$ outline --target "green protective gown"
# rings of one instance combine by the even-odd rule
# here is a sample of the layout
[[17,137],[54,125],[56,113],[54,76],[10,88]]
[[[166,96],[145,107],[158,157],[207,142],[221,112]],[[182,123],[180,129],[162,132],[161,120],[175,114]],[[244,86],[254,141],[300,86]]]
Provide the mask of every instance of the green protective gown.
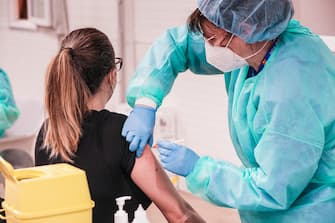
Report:
[[[238,167],[224,161],[218,161],[208,156],[200,158],[192,172],[185,178],[190,191],[219,206],[238,208],[242,223],[304,223],[308,222],[329,223],[335,222],[335,80],[335,57],[318,36],[313,34],[296,20],[292,20],[285,31],[280,36],[263,70],[256,77],[246,78],[249,66],[224,74],[229,100],[229,126],[232,140],[237,153],[244,166]],[[147,97],[159,104],[170,90],[177,74],[189,68],[196,73],[209,74],[220,73],[205,62],[203,40],[188,32],[186,27],[179,27],[169,31],[154,44],[137,70],[128,89],[128,100],[131,105],[137,97]]]
[[6,73],[0,68],[0,137],[3,137],[4,134],[6,129],[10,128],[17,119],[19,115],[19,111],[14,100],[13,96],[10,82]]

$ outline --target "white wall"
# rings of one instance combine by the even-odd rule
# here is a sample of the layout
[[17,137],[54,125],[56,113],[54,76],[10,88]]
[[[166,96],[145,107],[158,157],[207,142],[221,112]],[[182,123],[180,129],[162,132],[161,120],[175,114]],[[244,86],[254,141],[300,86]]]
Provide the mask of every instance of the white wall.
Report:
[[[227,101],[223,76],[214,76],[208,77],[193,75],[189,71],[179,75],[171,93],[164,102],[163,107],[174,107],[178,117],[178,138],[185,138],[185,143],[203,155],[208,154],[221,159],[226,159],[235,163],[239,163],[230,141],[227,125]],[[12,82],[15,96],[35,98],[42,100],[43,96],[44,75],[47,64],[53,55],[57,52],[58,48],[56,37],[52,32],[40,32],[10,29],[8,27],[8,4],[10,0],[0,0],[0,66],[6,70]],[[166,28],[182,24],[186,21],[187,16],[191,13],[196,6],[196,0],[135,0],[125,0],[133,4],[133,15],[128,15],[127,19],[133,19],[130,23],[133,27],[131,37],[134,41],[135,48],[129,53],[135,57],[135,64],[139,63],[149,46]],[[108,35],[116,48],[116,53],[119,54],[117,23],[118,25],[117,6],[117,0],[68,0],[70,30],[81,27],[92,26],[99,28]],[[301,19],[303,24],[313,26],[315,31],[320,27],[320,34],[335,35],[332,24],[334,18],[331,12],[334,7],[334,0],[323,0],[316,2],[294,0],[298,8],[296,17]],[[118,93],[113,99],[110,107],[117,110],[119,100]],[[131,73],[131,69],[126,72]]]
[[335,0],[321,0],[315,1],[297,0],[293,0],[295,8],[295,17],[300,20],[301,20],[302,24],[307,26],[314,32],[321,35],[335,35],[335,27],[334,23],[335,19]]
[[42,94],[44,82],[44,73],[48,63],[53,54],[56,52],[57,46],[57,41],[55,37],[48,32],[43,32],[24,31],[16,29],[8,29],[9,19],[9,0],[0,0],[0,59],[0,66],[7,72],[12,83],[12,85],[15,95],[19,97],[42,98]]
[[[14,93],[16,97],[24,97],[35,98],[39,100],[43,100],[44,86],[44,77],[47,66],[51,59],[58,51],[58,44],[56,36],[53,31],[47,29],[36,31],[9,28],[9,2],[14,0],[0,0],[0,65],[8,74],[11,80]],[[96,1],[84,0],[68,0],[69,20],[70,30],[77,28],[91,26],[103,30],[109,37],[118,51],[116,23],[117,25],[116,6],[116,1],[100,0],[98,5]]]

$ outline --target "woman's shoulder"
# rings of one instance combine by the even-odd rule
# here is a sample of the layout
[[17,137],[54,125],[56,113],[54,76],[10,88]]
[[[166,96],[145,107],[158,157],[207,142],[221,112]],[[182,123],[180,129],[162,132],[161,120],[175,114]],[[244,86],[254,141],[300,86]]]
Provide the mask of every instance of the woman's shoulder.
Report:
[[88,115],[87,119],[91,120],[95,120],[100,122],[107,123],[105,124],[112,122],[116,124],[116,123],[123,124],[127,118],[127,116],[123,114],[109,111],[110,110],[102,109],[104,110],[96,111],[94,110],[90,111],[89,115]]
[[263,78],[266,83],[271,85],[271,89],[282,90],[288,91],[289,90],[297,91],[304,87],[308,87],[311,85],[322,82],[335,74],[335,65],[330,61],[334,61],[334,56],[323,42],[317,35],[310,33],[296,33],[292,32],[290,33],[285,33],[280,36],[274,48],[274,51],[268,62],[270,66],[265,66],[264,70],[266,73]]
[[320,37],[319,35],[312,33],[309,29],[305,27],[300,25],[298,21],[292,20],[290,24],[286,31],[282,33],[279,37],[276,45],[277,51],[277,57],[283,64],[292,62],[294,58],[298,62],[306,67],[310,66],[314,66],[315,64],[322,65],[329,65],[329,59],[334,57],[331,51]]
[[84,131],[88,132],[92,132],[98,131],[102,136],[106,135],[121,136],[122,129],[125,122],[127,118],[127,116],[123,114],[109,111],[104,109],[104,110],[97,111],[93,110],[85,117],[85,120],[83,126]]

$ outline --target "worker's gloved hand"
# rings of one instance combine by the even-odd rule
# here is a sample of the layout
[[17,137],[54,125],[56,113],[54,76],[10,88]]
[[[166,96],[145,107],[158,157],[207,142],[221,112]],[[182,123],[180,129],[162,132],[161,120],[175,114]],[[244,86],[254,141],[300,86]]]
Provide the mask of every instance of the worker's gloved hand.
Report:
[[184,146],[177,144],[164,140],[160,140],[157,144],[159,153],[159,157],[163,167],[169,171],[174,173],[185,177],[186,176],[192,171],[196,163],[200,157],[192,150]]
[[153,139],[153,131],[155,123],[156,109],[149,107],[145,106],[135,105],[135,106],[128,117],[124,125],[122,130],[122,134],[130,144],[129,149],[131,152],[136,151],[136,156],[140,158],[147,143],[152,147]]

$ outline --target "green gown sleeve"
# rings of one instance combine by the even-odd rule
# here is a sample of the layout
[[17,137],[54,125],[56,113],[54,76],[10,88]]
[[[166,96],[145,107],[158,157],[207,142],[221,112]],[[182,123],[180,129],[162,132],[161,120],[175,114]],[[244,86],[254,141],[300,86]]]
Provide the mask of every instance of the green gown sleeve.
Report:
[[13,96],[11,87],[10,82],[5,72],[0,68],[0,137],[4,135],[5,130],[12,126],[13,124],[17,119],[19,115],[19,111],[15,103]]
[[130,81],[127,91],[127,100],[129,105],[133,106],[137,98],[145,97],[151,99],[159,106],[162,102],[163,98],[169,93],[178,74],[189,69],[194,73],[199,74],[222,74],[222,72],[206,62],[204,43],[203,37],[200,34],[190,33],[186,25],[167,30],[163,35],[154,42],[137,68]]

